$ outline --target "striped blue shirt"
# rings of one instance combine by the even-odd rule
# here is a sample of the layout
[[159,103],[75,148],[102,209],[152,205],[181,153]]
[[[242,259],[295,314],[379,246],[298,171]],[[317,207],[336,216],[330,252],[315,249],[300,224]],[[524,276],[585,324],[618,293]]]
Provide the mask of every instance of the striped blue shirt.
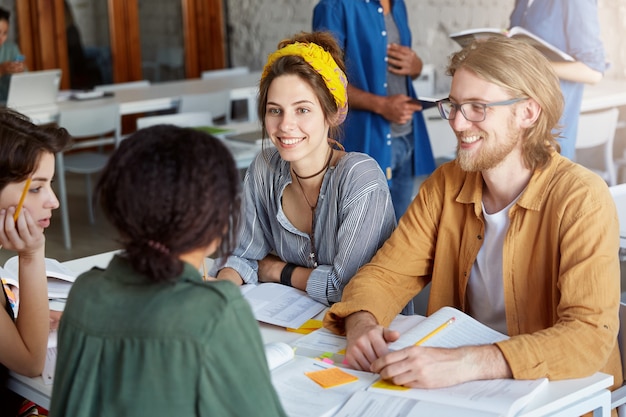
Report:
[[[257,283],[258,261],[273,252],[284,261],[312,269],[306,290],[310,297],[326,305],[340,301],[343,289],[359,267],[368,262],[374,254],[390,235],[397,224],[386,180],[381,169],[374,159],[365,154],[354,152],[345,154],[335,166],[331,166],[324,175],[315,216],[315,243],[318,266],[314,267],[310,257],[311,243],[309,235],[295,228],[284,214],[281,203],[284,190],[292,181],[289,163],[281,159],[276,149],[269,149],[258,155],[249,168],[244,179],[242,211],[242,226],[238,235],[238,246],[222,267],[234,268],[246,283]],[[221,265],[219,260],[214,265]]]

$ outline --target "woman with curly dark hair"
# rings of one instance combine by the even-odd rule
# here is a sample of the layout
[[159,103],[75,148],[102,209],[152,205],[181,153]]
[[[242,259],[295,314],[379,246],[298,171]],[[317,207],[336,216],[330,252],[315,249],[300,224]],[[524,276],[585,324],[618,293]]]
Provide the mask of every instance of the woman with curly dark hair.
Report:
[[115,257],[105,270],[94,269],[80,276],[73,285],[59,328],[58,355],[50,416],[81,415],[115,416],[128,415],[171,416],[235,415],[280,416],[285,415],[271,384],[259,330],[250,308],[237,286],[225,281],[205,280],[200,272],[205,257],[217,251],[228,254],[233,246],[239,211],[239,175],[232,157],[221,141],[197,130],[160,125],[141,130],[124,140],[107,165],[96,188],[96,195],[105,214],[118,231],[124,251]]

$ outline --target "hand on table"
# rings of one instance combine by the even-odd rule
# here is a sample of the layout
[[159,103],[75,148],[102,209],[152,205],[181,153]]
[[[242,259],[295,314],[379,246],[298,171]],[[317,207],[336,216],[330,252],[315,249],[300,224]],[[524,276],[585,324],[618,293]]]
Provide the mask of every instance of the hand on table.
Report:
[[280,276],[283,269],[286,263],[277,256],[272,254],[271,254],[258,261],[258,278],[259,282],[273,282],[280,283]]
[[371,371],[372,364],[379,358],[389,353],[388,344],[398,339],[400,334],[396,331],[390,330],[379,325],[372,314],[366,311],[361,311],[350,315],[346,319],[347,345],[345,358],[348,365],[354,369],[367,371]]

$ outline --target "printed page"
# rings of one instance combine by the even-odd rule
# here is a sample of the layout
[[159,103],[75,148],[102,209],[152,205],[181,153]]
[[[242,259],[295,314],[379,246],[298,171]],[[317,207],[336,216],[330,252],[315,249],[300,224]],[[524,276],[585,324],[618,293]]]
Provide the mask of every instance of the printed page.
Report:
[[491,413],[463,408],[448,404],[441,404],[420,400],[408,398],[403,398],[376,392],[356,392],[344,406],[340,410],[334,417],[378,417],[383,416],[406,417],[421,417],[426,416],[449,417],[495,417],[500,414],[495,413]]
[[422,346],[454,348],[459,346],[490,344],[506,339],[509,337],[484,325],[463,312],[451,307],[444,307],[427,318],[411,329],[401,334],[401,337],[395,342],[390,344],[389,348],[393,350],[398,350],[413,345],[453,317],[455,318],[454,322],[445,327],[427,340]]
[[276,283],[264,283],[258,285],[254,288],[243,293],[244,297],[250,304],[256,319],[259,321],[283,327],[293,328],[297,329],[308,320],[324,310],[325,306],[310,298],[305,292],[292,287],[287,286]]
[[[60,263],[58,260],[46,257],[45,262],[46,273],[48,277],[48,292],[49,299],[63,299],[67,298],[72,285],[78,275]],[[19,259],[17,255],[7,260],[5,264],[5,269],[16,277],[19,277]]]
[[53,329],[49,334],[46,357],[42,374],[43,379],[45,384],[48,385],[53,384],[56,361],[57,353],[57,331]]
[[268,368],[272,370],[278,367],[294,358],[294,349],[286,343],[280,342],[276,342],[270,343],[264,345],[266,358],[268,364]]
[[318,360],[295,355],[294,359],[272,371],[272,381],[284,409],[289,416],[308,417],[315,417],[332,416],[349,398],[353,393],[364,390],[379,377],[375,374],[342,368],[343,371],[355,376],[359,379],[346,384],[324,389],[304,373],[332,368],[336,367]]
[[514,415],[526,405],[536,393],[548,385],[548,380],[544,378],[536,380],[525,380],[501,379],[469,382],[450,387],[437,389],[411,389],[401,390],[370,387],[368,391],[444,404],[453,404],[457,406],[474,410],[480,410],[501,415]]

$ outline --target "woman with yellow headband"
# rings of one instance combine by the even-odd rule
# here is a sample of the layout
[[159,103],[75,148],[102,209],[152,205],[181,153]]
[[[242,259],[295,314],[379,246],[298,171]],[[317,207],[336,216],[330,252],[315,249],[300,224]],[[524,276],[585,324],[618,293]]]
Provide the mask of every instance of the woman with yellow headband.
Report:
[[238,283],[277,282],[304,290],[314,299],[326,305],[339,301],[344,287],[360,266],[368,262],[396,226],[396,221],[386,180],[379,165],[366,154],[346,151],[332,138],[347,114],[347,83],[341,51],[331,34],[324,32],[300,33],[280,42],[277,51],[269,55],[260,83],[259,116],[269,143],[251,165],[244,179],[242,227],[238,236],[238,246],[232,256],[215,263],[219,266],[218,279],[228,279]]

